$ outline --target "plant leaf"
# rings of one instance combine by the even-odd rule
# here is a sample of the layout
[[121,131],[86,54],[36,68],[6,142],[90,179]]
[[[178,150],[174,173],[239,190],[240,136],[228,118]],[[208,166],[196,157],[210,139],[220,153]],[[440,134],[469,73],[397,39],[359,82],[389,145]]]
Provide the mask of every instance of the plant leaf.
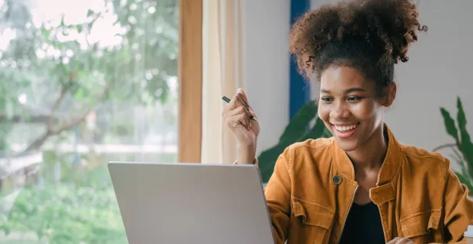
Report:
[[457,98],[457,108],[458,112],[457,115],[457,119],[458,125],[460,129],[465,128],[466,124],[466,118],[464,112],[462,103],[460,98],[458,96]]
[[457,115],[458,125],[460,133],[460,141],[459,148],[466,162],[466,164],[470,178],[472,178],[473,176],[473,144],[471,140],[470,136],[466,128],[466,123],[467,125],[466,117],[463,108],[462,103],[460,98],[457,98],[457,107],[458,111]]
[[450,156],[454,159],[460,167],[460,172],[464,175],[469,175],[467,170],[467,166],[468,166],[466,162],[460,152],[458,147],[454,147],[456,148],[452,148],[453,153],[454,154]]
[[267,182],[271,176],[273,172],[276,161],[279,156],[287,146],[280,144],[278,144],[262,152],[258,158],[259,164],[259,168],[262,179],[263,182]]
[[272,174],[276,160],[286,147],[293,143],[310,138],[317,138],[324,133],[323,129],[324,127],[322,122],[317,120],[314,126],[310,129],[308,128],[311,121],[313,121],[317,113],[316,101],[312,100],[299,109],[299,110],[289,122],[279,140],[278,144],[262,152],[258,157],[260,172],[263,182],[267,182]]
[[288,125],[279,139],[279,143],[287,146],[301,138],[305,133],[310,123],[314,118],[316,116],[317,110],[316,102],[313,100],[311,100],[302,107],[294,116],[290,121]]
[[448,111],[442,107],[440,109],[444,122],[444,124],[446,128],[448,134],[454,138],[458,145],[459,140],[458,137],[458,132],[453,119]]
[[299,141],[303,141],[310,138],[318,138],[322,137],[323,134],[325,129],[325,126],[322,120],[319,119],[321,118],[317,118],[316,121],[315,125],[306,133],[302,136]]
[[455,172],[461,183],[464,183],[462,184],[466,185],[470,192],[473,190],[473,185],[472,178],[464,175],[465,174],[463,174],[459,172]]

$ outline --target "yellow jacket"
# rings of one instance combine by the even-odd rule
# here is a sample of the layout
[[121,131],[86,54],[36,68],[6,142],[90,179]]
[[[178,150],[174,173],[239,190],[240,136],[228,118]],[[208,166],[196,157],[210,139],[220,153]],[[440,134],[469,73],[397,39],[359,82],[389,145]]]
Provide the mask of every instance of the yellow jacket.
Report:
[[[279,156],[272,175],[265,189],[265,194],[271,217],[275,242],[282,243],[286,240],[288,244],[318,243],[337,243],[341,236],[346,218],[352,205],[357,187],[353,165],[344,151],[338,147],[333,138],[309,140],[291,145]],[[449,161],[438,154],[413,147],[399,144],[394,137],[388,128],[388,149],[378,177],[377,186],[369,190],[370,198],[379,209],[385,240],[389,241],[395,237],[408,237],[416,243],[441,242],[464,242],[463,234],[473,219],[473,203],[468,197],[468,191],[449,168]]]

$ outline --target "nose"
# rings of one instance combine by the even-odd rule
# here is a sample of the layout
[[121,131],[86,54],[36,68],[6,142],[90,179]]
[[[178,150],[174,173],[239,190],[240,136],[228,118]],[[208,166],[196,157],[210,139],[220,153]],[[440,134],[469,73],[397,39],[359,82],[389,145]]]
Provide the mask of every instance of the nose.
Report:
[[346,104],[343,102],[337,101],[339,102],[335,102],[330,113],[330,118],[331,116],[332,121],[341,121],[341,120],[349,118],[350,114],[350,112]]

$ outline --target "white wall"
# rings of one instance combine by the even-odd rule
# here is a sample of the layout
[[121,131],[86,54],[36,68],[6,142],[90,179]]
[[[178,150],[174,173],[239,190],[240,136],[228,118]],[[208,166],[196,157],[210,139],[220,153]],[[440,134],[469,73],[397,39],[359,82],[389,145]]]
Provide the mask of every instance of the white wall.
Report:
[[[441,105],[456,114],[456,95],[462,98],[468,122],[467,127],[473,134],[473,78],[472,74],[473,42],[473,17],[470,13],[473,8],[473,0],[424,0],[418,1],[421,21],[429,27],[429,31],[420,35],[419,40],[408,50],[410,59],[407,63],[397,65],[395,78],[398,84],[398,95],[395,103],[389,110],[385,119],[401,142],[426,148],[430,150],[443,143],[452,142],[445,131],[439,109]],[[289,68],[288,49],[289,18],[290,0],[244,0],[244,67],[245,73],[244,80],[249,91],[250,99],[258,114],[262,130],[259,141],[258,152],[276,143],[278,138],[288,121]],[[316,7],[323,3],[336,2],[332,0],[312,0],[312,6]]]
[[288,112],[289,86],[289,58],[288,45],[290,5],[290,1],[286,0],[242,0],[243,9],[242,13],[244,22],[243,25],[243,81],[248,93],[250,103],[257,114],[261,129],[260,135],[258,141],[257,153],[272,146],[277,143],[278,139],[288,122],[289,110]]
[[396,103],[387,115],[387,120],[401,141],[407,143],[417,145],[430,149],[447,142],[453,142],[445,131],[439,107],[446,107],[456,118],[456,97],[461,96],[468,122],[467,126],[469,130],[473,134],[473,78],[472,74],[473,40],[473,29],[471,25],[473,18],[471,14],[473,7],[473,0],[456,0],[452,1],[434,0],[424,0],[419,2],[419,9],[421,22],[429,27],[428,32],[420,35],[419,40],[409,50],[410,60],[406,63],[397,66],[396,80],[398,81],[399,89]]

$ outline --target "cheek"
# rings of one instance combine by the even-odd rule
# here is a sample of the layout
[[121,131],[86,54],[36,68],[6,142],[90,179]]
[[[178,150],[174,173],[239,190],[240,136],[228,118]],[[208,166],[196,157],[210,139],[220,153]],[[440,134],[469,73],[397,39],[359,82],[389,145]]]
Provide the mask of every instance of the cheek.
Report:
[[360,119],[371,119],[376,117],[378,112],[378,110],[374,103],[368,102],[366,103],[361,103],[353,107],[352,108],[352,114]]
[[324,106],[319,105],[318,108],[318,116],[321,120],[326,121],[328,121],[329,115],[329,110]]

